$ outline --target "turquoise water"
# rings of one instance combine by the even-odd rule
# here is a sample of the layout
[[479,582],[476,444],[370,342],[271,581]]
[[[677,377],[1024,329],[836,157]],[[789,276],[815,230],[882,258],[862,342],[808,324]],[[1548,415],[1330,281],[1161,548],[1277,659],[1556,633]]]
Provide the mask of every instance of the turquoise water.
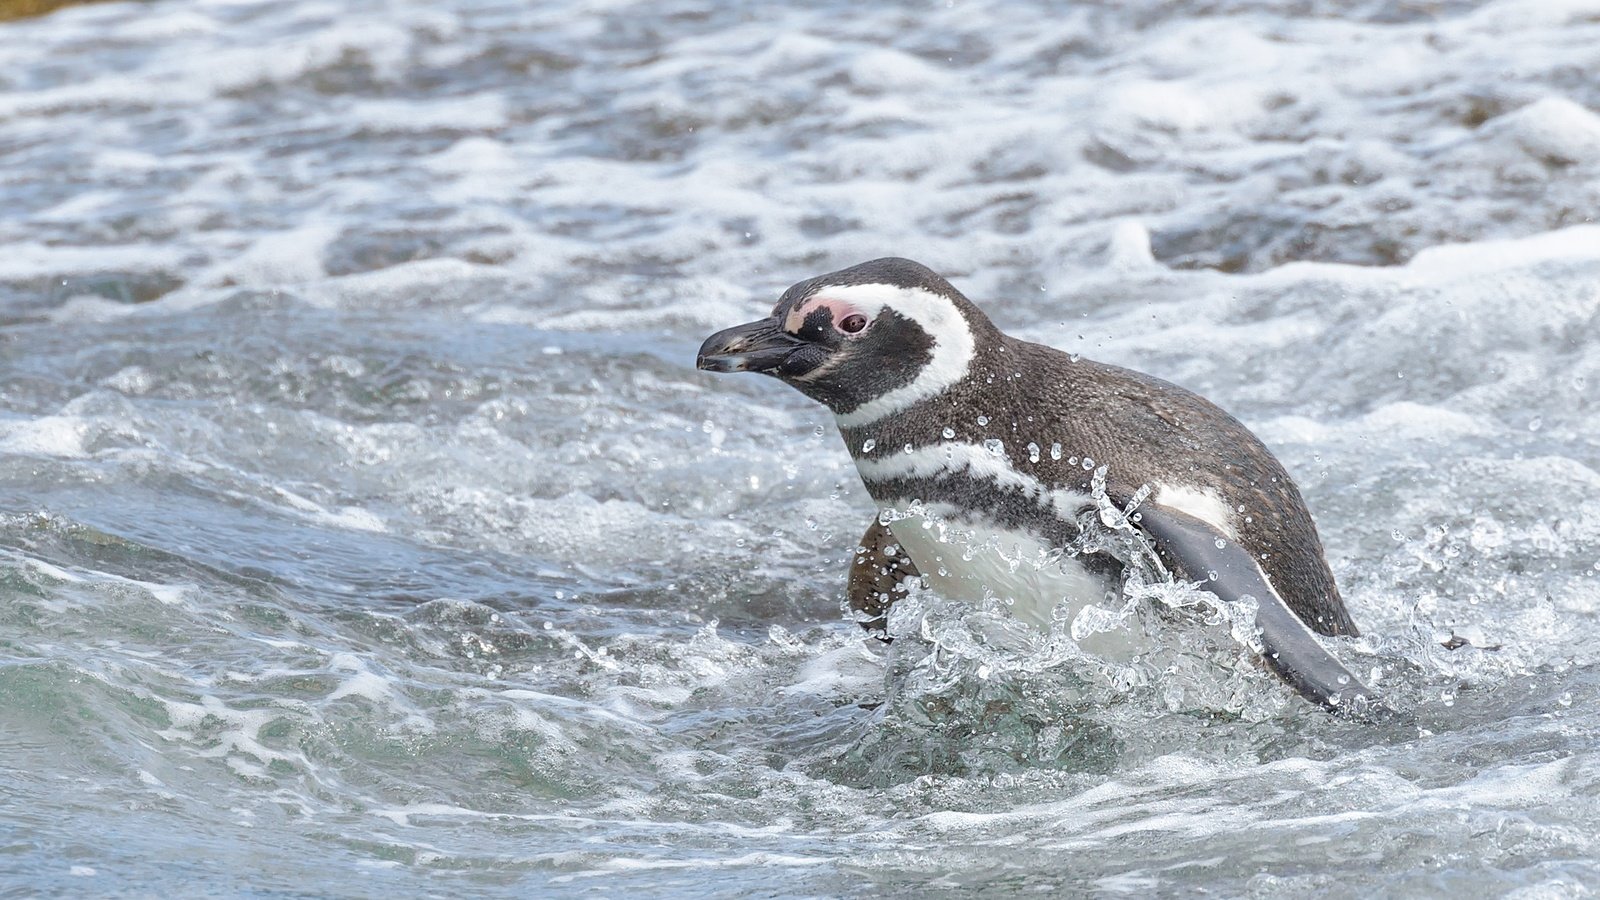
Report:
[[[19,895],[464,895],[839,896],[960,891],[1253,896],[1579,896],[1600,882],[1600,660],[1592,641],[1600,614],[1600,330],[1600,14],[1595,4],[1342,4],[1321,13],[1255,3],[757,7],[722,1],[606,4],[218,2],[86,6],[0,29],[0,886]],[[1334,648],[1407,714],[1384,727],[1335,721],[1286,693],[1206,611],[1142,609],[1153,651],[1135,666],[1106,668],[988,612],[917,595],[896,612],[893,649],[865,640],[840,610],[848,553],[874,512],[825,413],[776,383],[696,373],[692,353],[709,331],[753,317],[793,280],[890,252],[943,270],[1012,333],[1168,377],[1211,395],[1261,433],[1303,485],[1363,638]]]

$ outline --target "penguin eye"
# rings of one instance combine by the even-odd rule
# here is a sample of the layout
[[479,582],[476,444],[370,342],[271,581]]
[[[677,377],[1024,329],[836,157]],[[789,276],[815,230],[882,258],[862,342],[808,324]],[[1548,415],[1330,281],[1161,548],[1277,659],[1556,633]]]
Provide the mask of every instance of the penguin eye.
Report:
[[851,314],[838,323],[838,328],[845,333],[853,334],[858,333],[864,329],[867,324],[867,320],[865,316],[860,314]]

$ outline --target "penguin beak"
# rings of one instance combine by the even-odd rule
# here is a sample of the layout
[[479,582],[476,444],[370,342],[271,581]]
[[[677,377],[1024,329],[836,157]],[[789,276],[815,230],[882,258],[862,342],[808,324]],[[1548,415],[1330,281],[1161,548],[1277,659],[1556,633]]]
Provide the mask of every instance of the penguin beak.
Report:
[[721,373],[748,371],[774,375],[792,353],[808,346],[806,342],[784,331],[778,318],[773,317],[722,330],[708,337],[699,350],[696,362],[698,369]]

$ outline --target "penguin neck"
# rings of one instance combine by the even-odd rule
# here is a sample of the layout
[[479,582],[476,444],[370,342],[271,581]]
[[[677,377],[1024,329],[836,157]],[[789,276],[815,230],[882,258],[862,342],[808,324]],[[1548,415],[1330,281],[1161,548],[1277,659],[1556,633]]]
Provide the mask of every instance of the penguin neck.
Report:
[[[911,499],[930,500],[943,489],[933,482],[954,475],[959,479],[980,478],[1026,488],[1031,491],[1062,489],[1080,493],[1089,490],[1087,470],[1081,479],[1061,480],[1063,458],[1089,456],[1091,447],[1072,425],[1072,397],[1093,395],[1097,364],[1015,339],[1005,338],[975,359],[968,376],[948,390],[895,414],[861,426],[841,426],[840,433],[873,499],[881,505],[895,505]],[[895,481],[887,476],[902,472],[915,479]],[[1093,446],[1093,456],[1100,456],[1101,447]]]
[[[1027,417],[1040,406],[1036,395],[1040,386],[1029,381],[1030,350],[1038,347],[997,334],[979,346],[965,376],[947,389],[895,413],[866,423],[854,424],[838,416],[839,431],[849,451],[858,461],[945,443],[993,447],[998,440],[1002,451],[1011,447],[1020,432],[1033,431],[1018,419]],[[1060,359],[1067,367],[1052,369],[1055,393],[1074,394],[1079,364],[1062,354]]]

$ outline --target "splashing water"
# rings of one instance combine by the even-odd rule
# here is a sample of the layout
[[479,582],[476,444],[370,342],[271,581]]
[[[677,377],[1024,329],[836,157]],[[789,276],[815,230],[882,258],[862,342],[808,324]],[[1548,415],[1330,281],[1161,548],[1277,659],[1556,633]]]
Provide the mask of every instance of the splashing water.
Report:
[[[1027,10],[992,2],[862,8],[833,2],[749,11],[721,0],[606,4],[220,2],[103,4],[0,26],[0,778],[5,884],[30,893],[868,895],[973,887],[998,892],[1571,896],[1600,880],[1600,653],[1600,447],[1595,440],[1600,264],[1600,21],[1590,3],[1141,3]],[[839,615],[845,569],[873,510],[825,413],[771,381],[702,378],[691,359],[705,333],[759,315],[794,280],[889,252],[918,258],[948,275],[1013,334],[1178,381],[1215,399],[1261,434],[1297,476],[1363,637],[1333,642],[1340,656],[1415,721],[1371,727],[1323,716],[1254,663],[1246,614],[1147,568],[1114,509],[1097,508],[1087,540],[1135,565],[1126,595],[1079,620],[1026,628],[1000,604],[958,604],[914,588],[889,616],[887,647]],[[1076,639],[1104,627],[1141,633],[1149,650],[1116,664],[1082,653]],[[1001,446],[1012,457],[1098,465],[1071,446]]]

